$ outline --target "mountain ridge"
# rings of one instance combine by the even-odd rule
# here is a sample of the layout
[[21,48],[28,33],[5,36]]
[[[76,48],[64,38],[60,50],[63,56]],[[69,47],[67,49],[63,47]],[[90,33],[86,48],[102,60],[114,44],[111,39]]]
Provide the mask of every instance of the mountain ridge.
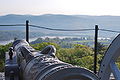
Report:
[[[71,15],[55,14],[51,14],[35,15],[24,15],[14,14],[10,14],[8,15],[0,16],[0,24],[25,24],[25,21],[28,20],[29,20],[29,24],[32,24],[45,27],[49,28],[62,29],[94,29],[95,25],[97,24],[99,27],[99,29],[104,29],[115,30],[119,31],[120,29],[120,16],[115,16],[105,15],[99,16],[83,15]],[[0,26],[0,30],[21,30],[21,31],[25,30],[25,27],[19,26],[13,28],[13,27],[8,26],[6,27]],[[48,31],[42,29],[32,28],[29,30],[34,31],[42,32],[46,33],[51,31],[46,30]],[[108,33],[106,34],[102,34],[105,35],[109,35]],[[88,34],[91,32],[87,32]],[[110,35],[112,34],[114,33],[110,33]]]
[[[73,29],[73,28],[77,29],[81,27],[77,27],[80,26],[84,28],[92,28],[89,26],[93,26],[97,24],[100,26],[102,26],[102,28],[109,28],[109,27],[111,28],[113,26],[118,26],[120,25],[119,21],[120,23],[120,16],[115,16],[105,15],[99,16],[83,15],[69,15],[55,14],[51,14],[35,15],[25,15],[11,14],[7,14],[9,15],[0,16],[0,24],[12,24],[21,23],[25,23],[25,20],[30,20],[31,25],[32,24],[35,24],[43,26],[47,26],[53,28],[51,27],[56,28],[69,28]],[[117,30],[120,28],[115,29]]]

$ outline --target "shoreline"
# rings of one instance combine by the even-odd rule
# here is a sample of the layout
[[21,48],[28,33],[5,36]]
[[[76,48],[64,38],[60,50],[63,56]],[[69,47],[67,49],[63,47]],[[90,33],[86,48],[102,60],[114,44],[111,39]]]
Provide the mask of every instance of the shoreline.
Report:
[[[39,38],[41,38],[45,39],[46,37],[53,38],[59,37],[60,39],[67,38],[72,38],[77,36],[42,36],[40,37],[30,38],[30,42],[34,41]],[[14,41],[15,40],[9,40],[7,41],[0,41],[0,45],[5,45],[10,43]],[[24,38],[23,40],[25,40]]]
[[[10,43],[14,41],[15,40],[9,40],[7,41],[0,41],[0,45],[5,45]],[[30,38],[30,42],[35,40],[40,37],[36,37],[34,38]],[[24,38],[23,40],[25,40]]]

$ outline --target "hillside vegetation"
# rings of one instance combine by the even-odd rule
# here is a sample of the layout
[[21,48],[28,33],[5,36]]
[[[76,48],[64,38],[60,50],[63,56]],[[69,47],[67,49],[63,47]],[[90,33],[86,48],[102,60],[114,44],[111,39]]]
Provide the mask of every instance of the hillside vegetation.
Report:
[[[56,47],[57,51],[56,56],[62,61],[75,65],[82,67],[89,68],[87,69],[93,70],[93,53],[94,55],[93,49],[84,45],[76,44],[71,45],[74,47],[70,48],[61,48],[61,46],[55,43],[49,42],[45,42],[41,43],[31,44],[31,46],[37,50],[41,50],[48,45],[54,45]],[[5,56],[5,52],[8,51],[8,50],[11,45],[11,43],[7,45],[2,46],[4,45],[0,45],[0,71],[4,71],[4,64]],[[100,58],[101,60],[103,54],[102,53],[98,55],[98,61],[100,61]],[[97,67],[99,68],[99,64]]]

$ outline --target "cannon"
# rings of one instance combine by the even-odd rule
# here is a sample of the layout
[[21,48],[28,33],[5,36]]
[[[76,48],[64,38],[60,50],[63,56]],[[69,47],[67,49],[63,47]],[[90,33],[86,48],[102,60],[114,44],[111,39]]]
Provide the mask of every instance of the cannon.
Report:
[[70,64],[60,61],[57,57],[56,55],[55,57],[56,50],[54,46],[50,45],[46,47],[41,51],[37,51],[29,45],[29,43],[24,40],[18,40],[14,41],[12,47],[10,47],[9,52],[10,53],[6,53],[5,68],[5,80],[110,80],[111,74],[111,72],[114,76],[114,79],[116,80],[120,80],[120,71],[117,65],[116,64],[117,59],[119,59],[120,57],[120,33],[112,42],[109,47],[104,56],[101,63],[100,68],[98,72],[98,74],[95,74],[89,70],[76,66],[74,66]]
[[5,79],[8,80],[98,80],[98,77],[91,71],[84,68],[78,67],[79,66],[74,66],[72,65],[59,60],[55,55],[56,51],[55,47],[51,45],[45,47],[43,50],[39,51],[36,50],[29,45],[29,43],[24,40],[17,40],[12,43],[13,50],[13,59],[8,60],[8,62],[6,59],[5,72]]

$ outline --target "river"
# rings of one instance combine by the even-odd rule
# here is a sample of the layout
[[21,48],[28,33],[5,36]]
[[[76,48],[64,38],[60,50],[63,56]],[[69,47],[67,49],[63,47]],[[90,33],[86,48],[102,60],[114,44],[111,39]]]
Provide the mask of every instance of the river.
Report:
[[[14,41],[15,40],[10,40],[8,41],[0,41],[0,45],[5,45],[10,43]],[[30,42],[36,40],[38,37],[34,38],[30,38]],[[24,38],[24,40],[25,40],[25,39]]]
[[[59,37],[60,39],[67,38],[80,38],[80,36],[42,36],[41,38],[45,39],[46,37],[50,38],[54,38]],[[11,40],[7,41],[0,41],[0,45],[5,45],[14,41],[15,40]],[[29,42],[30,40],[30,42],[34,41],[40,37],[36,37],[34,38],[30,38]],[[24,38],[24,40],[25,40],[25,39]]]

